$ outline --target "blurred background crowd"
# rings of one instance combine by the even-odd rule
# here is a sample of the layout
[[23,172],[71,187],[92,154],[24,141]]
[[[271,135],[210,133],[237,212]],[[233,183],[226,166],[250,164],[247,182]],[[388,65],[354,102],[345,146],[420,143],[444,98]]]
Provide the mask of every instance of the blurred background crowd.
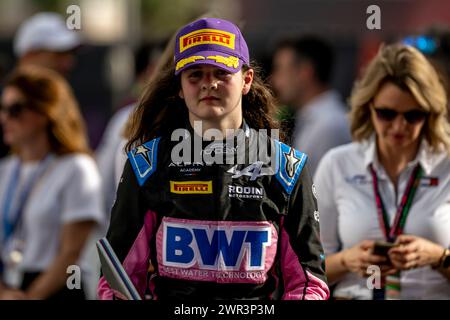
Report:
[[87,122],[90,146],[97,148],[108,120],[114,112],[136,97],[133,88],[137,76],[158,52],[152,49],[161,49],[177,28],[208,11],[235,22],[243,29],[254,59],[262,66],[266,76],[270,75],[273,54],[277,43],[283,38],[312,34],[322,37],[332,45],[336,53],[334,68],[330,79],[332,86],[340,92],[343,98],[348,97],[353,82],[361,67],[373,57],[381,42],[397,40],[408,35],[417,35],[427,31],[431,26],[448,26],[450,19],[450,2],[443,0],[406,0],[377,2],[381,10],[381,30],[368,30],[365,23],[369,16],[366,11],[371,2],[356,0],[341,1],[325,0],[315,1],[299,0],[262,1],[174,0],[168,2],[156,0],[90,0],[82,1],[46,0],[3,0],[0,4],[0,78],[15,66],[18,57],[14,52],[14,37],[20,25],[33,14],[40,11],[55,11],[69,18],[66,10],[72,3],[81,7],[81,25],[82,47],[77,50],[72,64],[77,66],[69,69],[66,65],[67,76],[79,102],[83,115]]
[[[64,77],[72,89],[87,130],[86,147],[94,152],[103,186],[102,206],[94,199],[80,197],[79,202],[92,203],[93,211],[103,211],[104,215],[96,213],[91,216],[73,216],[70,221],[98,222],[102,225],[96,236],[104,234],[120,168],[113,160],[122,145],[120,136],[133,104],[137,101],[171,38],[178,28],[202,15],[221,17],[235,22],[241,29],[248,43],[253,61],[262,69],[264,77],[271,86],[279,102],[279,119],[290,143],[310,156],[310,162],[313,173],[324,154],[331,148],[351,142],[352,138],[347,114],[350,109],[348,101],[354,83],[383,44],[398,42],[413,46],[425,55],[435,68],[448,95],[450,68],[450,2],[443,0],[393,0],[376,1],[380,9],[381,29],[368,29],[367,21],[371,15],[366,9],[373,3],[362,0],[172,0],[168,1],[150,0],[1,0],[0,5],[0,70],[1,88],[5,87],[4,79],[18,66],[38,65],[52,69]],[[81,30],[68,30],[66,22],[73,13],[66,10],[71,4],[80,7]],[[0,137],[0,156],[5,157],[10,150]],[[2,104],[14,99],[14,92],[6,92]],[[89,297],[95,297],[95,283],[86,289]],[[71,232],[89,232],[91,227],[85,225]],[[12,81],[21,74],[8,78],[9,86],[21,86]],[[93,247],[86,255],[93,261],[95,253]],[[85,172],[86,176],[96,181],[97,177],[93,173]],[[3,174],[0,178],[6,186],[7,176]],[[13,110],[9,110],[9,117],[14,117]],[[36,77],[48,77],[37,73]]]

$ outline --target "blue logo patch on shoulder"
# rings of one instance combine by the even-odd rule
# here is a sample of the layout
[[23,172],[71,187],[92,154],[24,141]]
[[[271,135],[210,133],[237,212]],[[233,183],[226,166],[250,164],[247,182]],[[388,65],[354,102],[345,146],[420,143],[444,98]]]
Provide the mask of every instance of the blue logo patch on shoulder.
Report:
[[279,141],[275,141],[276,147],[277,166],[278,170],[277,169],[276,177],[281,184],[285,189],[288,194],[290,195],[298,179],[307,159],[307,155]]
[[128,153],[128,157],[138,180],[139,185],[142,186],[145,182],[153,173],[156,169],[158,145],[161,138],[157,138],[139,146],[133,150]]

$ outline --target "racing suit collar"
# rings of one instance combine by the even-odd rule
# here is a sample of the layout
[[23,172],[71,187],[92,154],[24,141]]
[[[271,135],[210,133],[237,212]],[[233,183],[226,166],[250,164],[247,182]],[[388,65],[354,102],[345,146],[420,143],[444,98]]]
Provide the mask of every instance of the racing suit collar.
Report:
[[[185,128],[193,138],[194,136],[199,138],[202,139],[202,137],[199,137],[198,134],[197,134],[189,121],[189,119],[186,119],[185,124]],[[246,138],[249,138],[250,136],[250,128],[244,118],[241,125],[238,129],[242,129],[244,131]],[[235,137],[235,135],[223,139],[223,142],[225,142],[229,140],[233,140]],[[208,142],[210,143],[212,141],[206,141],[206,140],[203,142]]]

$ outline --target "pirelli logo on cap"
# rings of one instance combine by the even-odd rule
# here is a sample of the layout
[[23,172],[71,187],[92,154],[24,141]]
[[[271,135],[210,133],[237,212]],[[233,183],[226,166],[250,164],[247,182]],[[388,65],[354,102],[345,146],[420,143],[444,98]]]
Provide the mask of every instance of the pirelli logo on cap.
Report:
[[212,181],[184,181],[180,182],[174,181],[170,181],[170,189],[171,193],[182,194],[212,194]]
[[190,48],[198,45],[207,44],[212,44],[224,46],[229,48],[233,50],[235,49],[235,34],[224,31],[212,29],[200,29],[180,37],[179,44],[180,48],[179,49],[180,53]]

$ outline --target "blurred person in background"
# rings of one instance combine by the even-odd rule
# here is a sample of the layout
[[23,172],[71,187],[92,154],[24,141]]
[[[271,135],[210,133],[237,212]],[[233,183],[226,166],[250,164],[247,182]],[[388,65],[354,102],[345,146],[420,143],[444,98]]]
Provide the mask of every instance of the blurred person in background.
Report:
[[65,21],[62,16],[56,13],[48,12],[43,12],[34,15],[25,21],[19,28],[15,36],[14,43],[14,52],[18,59],[18,66],[29,65],[36,65],[54,70],[65,76],[71,71],[75,63],[75,51],[81,44],[81,40],[79,35],[76,31],[68,29]]
[[[345,299],[450,299],[450,182],[450,126],[447,121],[446,94],[433,67],[419,51],[410,46],[395,44],[381,48],[378,54],[368,67],[361,80],[356,83],[350,99],[351,109],[351,131],[355,142],[331,150],[321,160],[314,179],[319,197],[321,236],[326,256],[326,271],[330,283],[337,284],[334,293],[334,298]],[[380,287],[370,290],[367,283],[368,268],[372,265],[379,265],[382,277]]]
[[[402,42],[405,44],[413,46],[424,54],[430,61],[437,71],[447,93],[447,98],[448,102],[447,104],[449,111],[450,111],[450,28],[447,26],[434,26],[429,28],[424,32],[416,36],[409,36],[404,38]],[[449,112],[448,116],[450,121],[450,112]]]
[[133,89],[132,95],[129,100],[127,105],[119,109],[111,118],[104,132],[100,143],[96,151],[96,159],[102,179],[105,207],[108,213],[112,207],[117,188],[118,181],[116,177],[116,168],[120,166],[120,175],[126,160],[120,161],[121,158],[126,159],[126,155],[123,149],[126,143],[124,136],[125,129],[129,116],[135,108],[136,102],[149,81],[154,72],[162,52],[160,45],[154,44],[148,44],[139,47],[135,54],[135,70],[136,78]]
[[[13,45],[15,55],[18,59],[17,66],[32,65],[40,66],[52,69],[65,76],[67,76],[70,71],[74,66],[75,60],[75,52],[82,42],[77,32],[68,29],[62,16],[56,13],[48,12],[43,12],[34,15],[21,24],[15,36]],[[4,145],[0,144],[0,158],[6,155],[8,150]]]
[[[9,150],[8,146],[3,142],[3,134],[1,128],[1,124],[0,126],[0,159],[4,157],[8,154]],[[1,90],[0,93],[1,95]]]
[[70,290],[66,287],[67,269],[69,265],[79,265],[82,271],[81,280],[87,267],[83,252],[87,239],[96,227],[104,224],[104,215],[102,210],[101,183],[97,168],[88,148],[85,129],[76,101],[67,82],[58,74],[51,70],[35,66],[23,66],[12,73],[6,80],[1,100],[0,116],[5,143],[11,147],[12,154],[0,162],[0,256],[1,268],[0,299],[85,299],[83,288]]
[[[66,22],[63,16],[57,13],[51,12],[41,12],[32,16],[22,23],[17,32],[14,39],[14,52],[18,59],[18,66],[22,66],[33,65],[47,68],[55,71],[67,78],[75,66],[76,62],[76,54],[82,43],[80,33],[76,30],[71,30],[67,27]],[[96,283],[98,278],[93,271],[86,271],[84,277],[86,293],[89,298],[95,298],[95,288],[92,284]],[[98,234],[93,234],[91,239],[88,240],[89,244],[88,255],[91,261],[90,266],[94,267],[99,264],[95,244],[95,240],[103,233],[100,229]]]
[[334,55],[332,47],[322,39],[312,36],[305,36],[295,40],[285,40],[279,43],[273,57],[273,71],[271,77],[271,81],[279,102],[295,110],[295,126],[292,139],[294,147],[308,154],[311,170],[313,174],[321,157],[331,148],[352,141],[346,116],[346,108],[337,92],[329,87],[332,74],[334,61]]

